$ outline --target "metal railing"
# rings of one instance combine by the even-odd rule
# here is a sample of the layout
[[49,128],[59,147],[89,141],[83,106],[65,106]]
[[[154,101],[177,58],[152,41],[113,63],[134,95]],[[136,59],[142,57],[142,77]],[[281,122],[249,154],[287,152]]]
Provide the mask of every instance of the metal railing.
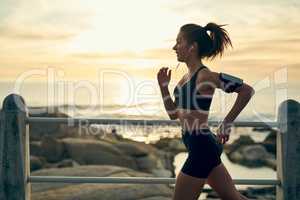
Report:
[[[122,184],[120,183],[133,184],[174,184],[176,179],[174,178],[167,178],[145,177],[82,177],[50,176],[40,176],[36,177],[34,176],[30,176],[29,179],[30,182],[49,182],[72,183],[115,183]],[[68,124],[77,125],[82,123],[83,120],[85,124],[93,124],[134,125],[153,125],[157,126],[162,125],[168,126],[179,125],[179,121],[163,120],[133,120],[107,119],[85,118],[60,118],[38,117],[27,117],[26,121],[29,125],[32,123],[38,123],[42,122],[62,124]],[[238,185],[280,185],[280,181],[271,179],[233,179],[234,183]],[[278,122],[256,122],[238,121],[233,123],[233,127],[245,127],[278,128]],[[208,124],[210,126],[216,126],[220,123],[217,121],[209,121]]]

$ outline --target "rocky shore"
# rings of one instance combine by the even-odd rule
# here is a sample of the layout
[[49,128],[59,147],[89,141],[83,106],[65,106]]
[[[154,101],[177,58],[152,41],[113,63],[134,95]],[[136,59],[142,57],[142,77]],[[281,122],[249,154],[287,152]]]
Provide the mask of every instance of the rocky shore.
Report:
[[261,142],[256,142],[249,136],[241,136],[230,145],[225,145],[224,151],[228,157],[231,162],[240,164],[241,165],[252,168],[263,167],[263,166],[272,168],[272,169],[276,170],[276,130],[268,130],[269,133],[265,140]]
[[[175,177],[174,170],[174,157],[180,152],[185,152],[185,147],[179,138],[163,138],[153,144],[146,144],[142,142],[138,142],[123,138],[113,129],[109,131],[105,130],[99,131],[99,134],[93,135],[87,133],[83,133],[78,126],[59,125],[48,123],[41,124],[33,124],[30,129],[30,145],[31,175],[36,176],[77,176],[126,177],[130,176],[135,177]],[[95,200],[105,199],[126,200],[164,200],[171,199],[173,187],[168,185],[116,184],[84,184],[32,183],[32,200],[72,200],[76,199]],[[224,151],[231,161],[249,167],[255,167],[268,166],[275,170],[276,166],[275,156],[276,150],[276,135],[273,130],[263,130],[271,132],[263,143],[255,143],[250,137],[246,136],[241,137],[230,145],[225,145]],[[275,199],[275,189],[272,187],[259,189],[251,188],[241,192],[249,198],[260,199]],[[31,116],[50,117],[68,117],[67,115],[57,112],[53,114],[44,113],[40,114],[31,114]],[[208,199],[218,199],[217,195],[212,190],[208,195]]]

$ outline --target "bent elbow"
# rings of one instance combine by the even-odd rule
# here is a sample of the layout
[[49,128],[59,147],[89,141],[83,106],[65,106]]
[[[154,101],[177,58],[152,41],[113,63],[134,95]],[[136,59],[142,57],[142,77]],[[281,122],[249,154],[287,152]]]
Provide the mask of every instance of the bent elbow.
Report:
[[169,115],[170,120],[175,120],[179,117],[177,115]]
[[239,92],[240,93],[244,95],[246,95],[252,97],[255,93],[255,92],[254,88],[247,84],[243,84],[243,85]]
[[251,98],[255,93],[255,91],[253,87],[249,86],[246,88],[245,94],[246,92]]
[[170,113],[168,113],[170,119],[173,120],[177,119],[178,117],[177,112],[172,111],[174,112]]

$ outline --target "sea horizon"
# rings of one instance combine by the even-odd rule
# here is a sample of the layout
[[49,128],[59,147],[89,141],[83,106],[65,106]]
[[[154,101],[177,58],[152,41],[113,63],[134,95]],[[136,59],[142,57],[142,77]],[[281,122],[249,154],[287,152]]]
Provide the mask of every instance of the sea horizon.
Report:
[[[53,112],[55,108],[71,117],[91,117],[100,118],[159,119],[168,120],[158,88],[156,84],[155,80],[139,78],[134,84],[127,86],[121,81],[107,81],[100,87],[95,87],[95,90],[89,90],[85,88],[80,88],[76,90],[69,91],[65,90],[59,90],[59,83],[52,84],[52,89],[47,81],[29,82],[31,81],[24,82],[16,91],[16,82],[12,81],[1,81],[0,88],[0,99],[2,103],[7,95],[14,93],[21,95],[25,100],[27,106],[31,112],[45,112],[47,107],[47,112]],[[236,120],[241,121],[260,121],[269,122],[276,121],[279,106],[283,101],[291,98],[297,101],[297,90],[290,88],[286,88],[279,90],[275,88],[268,88],[263,91],[258,91],[242,111]],[[234,103],[237,94],[231,93],[225,93],[218,88],[214,94],[209,115],[209,120],[222,120],[230,110]],[[147,85],[143,88],[137,83],[145,83],[141,81],[146,81]],[[130,87],[139,92],[131,92],[126,93]],[[174,87],[174,83],[169,86],[171,95]],[[90,94],[94,92],[94,97]]]

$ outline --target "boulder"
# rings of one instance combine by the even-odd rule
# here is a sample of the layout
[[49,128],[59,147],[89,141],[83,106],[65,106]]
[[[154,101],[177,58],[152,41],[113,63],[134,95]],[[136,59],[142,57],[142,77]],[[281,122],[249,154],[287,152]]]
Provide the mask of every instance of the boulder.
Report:
[[171,152],[175,152],[176,154],[178,153],[187,151],[186,148],[181,139],[172,139],[169,143],[169,149]]
[[254,140],[249,136],[247,136],[241,135],[239,138],[232,142],[234,143],[230,144],[225,144],[224,147],[224,152],[229,155],[233,152],[240,148],[242,146],[252,145],[255,144]]
[[[29,128],[30,136],[30,140],[32,141],[41,140],[42,136],[49,135],[54,137],[61,138],[70,136],[74,136],[79,133],[79,128],[75,126],[66,124],[60,124],[48,122],[34,122],[30,124],[30,130]],[[69,116],[59,111],[57,107],[55,107],[51,109],[53,107],[43,107],[41,108],[30,108],[29,112],[29,116],[32,117],[55,117],[68,118]]]
[[64,159],[65,149],[64,143],[62,141],[58,140],[53,137],[45,135],[42,139],[41,144],[42,153],[43,157],[45,157],[48,162],[56,162],[60,161]]
[[[250,167],[257,167],[266,166],[266,165],[272,168],[276,168],[276,163],[274,155],[270,154],[266,150],[262,145],[257,144],[255,145],[248,145],[239,147],[238,149],[230,154],[229,154],[228,158],[233,162]],[[275,163],[275,166],[271,165]]]
[[35,156],[43,156],[42,151],[41,142],[39,141],[31,141],[30,144],[30,155]]
[[154,143],[153,146],[154,146],[159,149],[163,149],[168,147],[169,145],[169,141],[170,143],[171,138],[161,138],[161,139]]
[[[140,142],[132,141],[125,139],[121,141],[116,141],[96,140],[77,138],[70,138],[58,139],[48,136],[43,136],[42,141],[32,143],[40,148],[41,153],[45,158],[48,163],[43,167],[51,168],[56,167],[65,167],[77,165],[113,165],[126,167],[150,173],[154,170],[162,170],[170,171],[173,173],[174,169],[173,163],[175,155],[175,153],[158,150],[151,145]],[[158,175],[158,171],[154,172]]]
[[[159,150],[152,145],[146,144],[142,142],[138,142],[126,139],[122,139],[122,141],[118,142],[117,142],[113,145],[116,147],[124,153],[131,156],[132,157],[136,160],[138,167],[138,169],[147,172],[151,172],[155,169],[160,170],[160,169],[169,171],[174,172],[174,168],[173,161],[174,163],[174,158],[177,154],[176,151],[170,151],[170,149],[167,151],[163,150]],[[176,146],[177,144],[177,140],[173,140],[176,142],[173,144],[170,145],[172,146]],[[175,174],[173,174],[173,177],[175,177]]]
[[112,144],[106,142],[94,140],[87,139],[71,138],[66,138],[62,140],[65,146],[67,156],[77,162],[81,165],[113,165],[127,167],[133,169],[137,169],[136,161],[131,157],[125,154],[117,148]]
[[276,156],[276,143],[277,131],[272,129],[271,130],[269,134],[262,143],[263,145],[266,149],[266,150]]
[[48,167],[51,168],[58,168],[71,167],[75,167],[80,165],[75,161],[71,159],[66,159],[64,160],[63,160],[57,163],[52,164],[48,164],[47,168]]
[[45,160],[42,158],[35,156],[30,156],[30,171],[33,171],[38,170],[43,168],[45,164]]
[[186,148],[183,143],[181,139],[177,138],[162,138],[152,145],[159,149],[164,150],[162,151],[174,152],[172,153],[177,154],[181,152],[185,152],[186,150]]
[[250,198],[255,198],[261,200],[275,200],[276,198],[276,187],[272,186],[270,187],[257,188],[253,187],[247,187],[247,190],[244,191],[244,195]]
[[166,170],[168,170],[172,172],[172,177],[175,177],[175,170],[174,161],[176,155],[178,155],[172,152],[158,151],[156,155],[157,155],[157,156],[160,160],[162,163],[162,164]]
[[146,172],[152,173],[151,172],[152,170],[157,169],[164,169],[164,166],[160,159],[158,159],[155,155],[151,154],[148,155],[143,157],[140,157],[136,158],[136,162],[139,170]]
[[141,144],[140,144],[137,142],[118,142],[120,143],[116,143],[114,146],[120,150],[122,152],[127,155],[135,157],[142,157],[148,155],[149,152],[147,150],[144,146],[146,145],[145,143]]

